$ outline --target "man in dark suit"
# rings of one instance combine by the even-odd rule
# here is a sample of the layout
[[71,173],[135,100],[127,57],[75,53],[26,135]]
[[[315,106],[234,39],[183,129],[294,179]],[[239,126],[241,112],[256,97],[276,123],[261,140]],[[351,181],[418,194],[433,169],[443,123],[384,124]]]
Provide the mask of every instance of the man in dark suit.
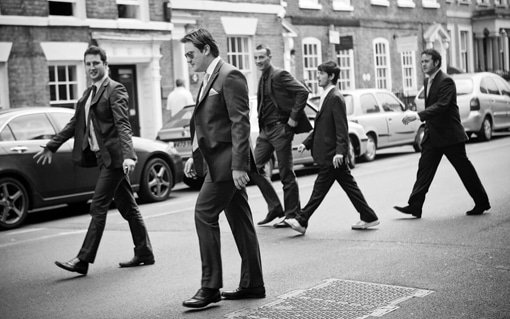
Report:
[[[256,142],[255,151],[255,157],[257,168],[261,175],[255,175],[250,178],[259,187],[268,205],[269,212],[265,218],[257,224],[261,225],[266,224],[279,217],[292,218],[300,211],[299,189],[293,168],[292,145],[294,134],[308,132],[312,127],[304,111],[308,96],[308,90],[287,71],[273,67],[271,63],[271,51],[266,45],[257,45],[254,55],[256,66],[262,72],[257,93],[258,106],[257,107],[260,132]],[[275,151],[276,153],[280,178],[283,185],[285,211],[283,210],[279,199],[269,179],[264,171],[264,167]],[[289,227],[282,221],[273,226],[277,227]]]
[[416,181],[408,201],[408,206],[394,206],[395,209],[405,214],[409,214],[417,218],[421,218],[423,205],[428,191],[443,155],[445,155],[457,172],[468,192],[475,202],[474,208],[465,214],[470,215],[479,215],[490,208],[489,199],[475,169],[466,154],[465,143],[468,139],[460,120],[459,109],[457,104],[456,87],[454,81],[447,75],[440,70],[441,64],[441,55],[435,49],[428,49],[422,52],[421,59],[422,70],[428,77],[424,82],[425,98],[425,109],[417,114],[408,114],[403,119],[403,123],[407,124],[415,120],[425,121],[425,128],[421,156],[419,161]]
[[192,298],[183,302],[184,307],[201,308],[211,303],[220,301],[221,297],[219,289],[223,286],[220,244],[219,214],[224,210],[242,260],[239,287],[234,291],[224,291],[221,295],[226,299],[265,298],[265,292],[258,241],[254,227],[245,187],[249,180],[249,172],[255,170],[253,155],[251,151],[249,138],[250,132],[248,94],[248,86],[244,76],[238,69],[220,59],[217,44],[209,32],[203,28],[187,34],[181,41],[184,45],[187,60],[194,72],[206,72],[196,100],[196,106],[190,124],[190,130],[193,143],[193,156],[185,163],[185,174],[189,177],[206,174],[205,180],[198,196],[195,208],[195,221],[199,242],[202,265],[201,287]]
[[348,152],[349,146],[348,125],[344,98],[336,86],[339,76],[340,69],[334,61],[328,61],[318,66],[318,76],[319,84],[324,90],[320,98],[319,111],[315,120],[315,128],[297,149],[301,152],[306,148],[311,150],[314,160],[319,166],[319,171],[309,201],[296,218],[286,219],[286,223],[295,230],[304,234],[308,225],[308,221],[325,197],[336,179],[349,198],[360,215],[360,221],[353,225],[351,229],[361,230],[378,225],[379,221],[377,216],[367,203],[356,182],[350,172],[348,165]]
[[89,264],[94,262],[100,241],[104,230],[108,208],[113,199],[123,218],[128,221],[134,243],[134,256],[130,261],[119,263],[120,267],[131,267],[143,264],[148,265],[155,262],[151,245],[145,225],[134,197],[128,176],[134,169],[137,158],[134,151],[131,137],[132,133],[128,116],[128,93],[123,85],[110,79],[107,74],[107,58],[104,50],[95,46],[91,46],[84,53],[85,68],[93,84],[77,103],[75,113],[64,129],[51,139],[43,149],[34,156],[39,164],[51,163],[52,155],[67,140],[74,137],[74,146],[72,155],[73,161],[82,166],[99,166],[100,172],[90,207],[91,221],[81,249],[76,257],[66,262],[55,261],[56,265],[66,270],[83,274],[87,273]]

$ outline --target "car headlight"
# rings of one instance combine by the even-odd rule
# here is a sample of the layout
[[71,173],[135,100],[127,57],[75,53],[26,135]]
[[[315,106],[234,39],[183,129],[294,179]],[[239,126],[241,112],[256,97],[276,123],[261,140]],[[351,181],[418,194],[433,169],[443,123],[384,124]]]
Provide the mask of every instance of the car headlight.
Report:
[[179,154],[176,148],[175,147],[173,142],[169,142],[167,145],[166,151],[170,154],[174,155],[178,155]]

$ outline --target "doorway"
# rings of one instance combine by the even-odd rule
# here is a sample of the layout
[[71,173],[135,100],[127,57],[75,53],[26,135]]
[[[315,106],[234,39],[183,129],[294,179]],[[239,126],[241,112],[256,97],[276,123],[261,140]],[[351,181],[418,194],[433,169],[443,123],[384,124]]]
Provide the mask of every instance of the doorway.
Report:
[[136,65],[109,65],[110,74],[109,75],[112,79],[124,85],[125,86],[129,96],[129,119],[131,126],[132,131],[134,136],[140,136],[140,126],[138,112],[138,105],[137,88],[136,84],[137,80],[136,73]]

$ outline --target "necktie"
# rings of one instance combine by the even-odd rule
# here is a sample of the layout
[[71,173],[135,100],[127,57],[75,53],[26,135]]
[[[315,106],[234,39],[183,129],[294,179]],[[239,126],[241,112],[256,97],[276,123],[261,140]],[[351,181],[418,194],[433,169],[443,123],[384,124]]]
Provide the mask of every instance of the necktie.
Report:
[[[91,135],[91,129],[93,133],[93,129],[90,114],[90,106],[93,99],[96,93],[97,89],[97,88],[94,84],[91,88],[90,92],[85,105],[86,128],[82,146],[82,149],[86,149],[89,145],[89,139]],[[91,147],[92,149],[92,144]]]
[[205,73],[204,76],[202,84],[201,94],[201,98],[205,97],[204,96],[205,89],[209,79],[210,75],[207,73]]

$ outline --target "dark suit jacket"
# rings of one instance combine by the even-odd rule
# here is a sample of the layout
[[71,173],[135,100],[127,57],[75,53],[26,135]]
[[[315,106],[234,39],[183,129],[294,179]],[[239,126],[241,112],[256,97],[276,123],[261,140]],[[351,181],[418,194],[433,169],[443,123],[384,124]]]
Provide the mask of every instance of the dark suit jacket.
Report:
[[[454,81],[447,75],[440,70],[436,75],[431,85],[428,96],[425,96],[425,109],[418,113],[421,120],[425,122],[425,127],[423,143],[429,143],[434,147],[442,147],[459,143],[465,142],[468,138],[461,123],[456,97],[456,87]],[[426,80],[424,86],[425,93],[427,91],[428,81]]]
[[[122,166],[123,160],[129,158],[135,160],[137,159],[133,146],[132,139],[132,133],[128,113],[128,95],[124,86],[117,82],[107,78],[102,84],[91,102],[90,111],[90,116],[93,123],[102,159],[106,167],[118,168]],[[84,151],[82,148],[86,128],[85,109],[85,104],[91,90],[89,87],[77,103],[74,115],[64,129],[51,139],[47,144],[47,148],[54,152],[66,141],[70,138],[74,137],[74,146],[72,155],[73,161],[82,166],[96,166],[96,156],[88,148]]]
[[[302,133],[310,131],[312,127],[304,111],[309,93],[307,89],[288,72],[284,70],[272,67],[267,72],[271,73],[268,78],[270,91],[269,93],[275,106],[286,115],[291,118],[298,123],[295,129],[295,133]],[[260,92],[257,93],[258,105],[258,113],[260,114],[260,103],[263,99]]]
[[335,154],[342,154],[346,160],[348,154],[349,146],[348,126],[345,101],[337,87],[334,87],[327,95],[315,120],[314,130],[308,136],[303,143],[307,149],[310,149],[315,162],[320,165],[332,166],[332,160]]
[[[254,160],[250,145],[250,133],[248,87],[244,75],[233,66],[220,60],[214,71],[211,75],[204,90],[204,94],[196,99],[197,103],[190,124],[190,129],[192,140],[196,136],[200,152],[207,165],[208,172],[206,180],[215,182],[232,180],[232,170],[237,170],[249,172],[255,170]],[[193,158],[198,175],[202,175],[199,169],[202,160],[195,151]]]

